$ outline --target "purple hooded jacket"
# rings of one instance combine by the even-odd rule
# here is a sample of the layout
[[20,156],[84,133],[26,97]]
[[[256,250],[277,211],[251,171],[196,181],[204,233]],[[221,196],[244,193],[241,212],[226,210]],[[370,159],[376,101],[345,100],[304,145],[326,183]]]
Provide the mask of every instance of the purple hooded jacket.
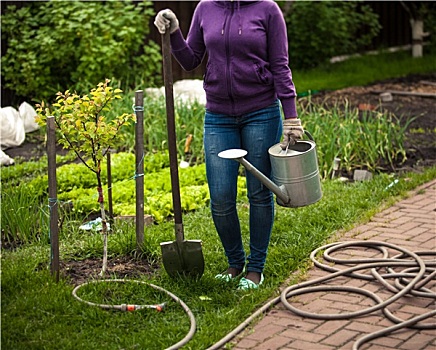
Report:
[[196,7],[188,34],[185,41],[180,29],[171,34],[172,53],[181,66],[188,71],[199,67],[206,53],[208,58],[204,80],[204,86],[207,101],[206,107],[210,112],[232,115],[241,115],[269,106],[279,98],[281,102],[285,118],[297,117],[295,98],[296,92],[288,62],[288,47],[286,27],[282,12],[274,0],[252,1],[228,1],[202,0]]

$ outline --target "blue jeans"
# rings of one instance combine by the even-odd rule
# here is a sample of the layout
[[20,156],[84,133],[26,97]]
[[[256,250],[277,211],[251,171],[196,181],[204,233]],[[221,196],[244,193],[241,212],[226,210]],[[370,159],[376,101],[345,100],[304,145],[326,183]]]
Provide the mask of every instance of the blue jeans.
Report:
[[267,177],[271,177],[271,167],[268,150],[273,145],[279,142],[282,132],[281,113],[278,101],[271,106],[245,115],[233,116],[214,113],[206,110],[204,126],[204,145],[207,177],[211,201],[211,210],[214,223],[228,259],[229,267],[241,269],[246,265],[246,271],[263,272],[274,219],[274,201],[272,193],[258,180],[250,173],[246,171],[247,188],[250,210],[249,214],[250,240],[250,252],[247,265],[242,241],[240,224],[236,206],[238,169],[240,165],[237,161],[219,158],[218,153],[224,150],[235,148],[242,148],[248,152],[245,158]]

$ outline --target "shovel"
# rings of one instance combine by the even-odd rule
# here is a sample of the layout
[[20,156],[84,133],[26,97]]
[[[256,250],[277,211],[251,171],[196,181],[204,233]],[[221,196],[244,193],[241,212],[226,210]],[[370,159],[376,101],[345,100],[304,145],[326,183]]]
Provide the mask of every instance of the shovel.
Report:
[[201,240],[185,240],[182,217],[178,170],[174,105],[172,69],[170,41],[170,35],[168,31],[162,36],[163,70],[166,102],[167,124],[170,165],[172,194],[175,228],[175,241],[164,242],[160,243],[164,268],[171,277],[184,276],[201,277],[204,271],[204,259],[202,251],[202,244]]

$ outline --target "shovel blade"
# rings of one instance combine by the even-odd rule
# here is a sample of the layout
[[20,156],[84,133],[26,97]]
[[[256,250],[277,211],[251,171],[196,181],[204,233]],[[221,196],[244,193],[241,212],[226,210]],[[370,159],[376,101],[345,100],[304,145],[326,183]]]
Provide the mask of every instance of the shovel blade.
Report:
[[163,242],[160,244],[161,248],[163,262],[166,272],[172,277],[187,276],[197,278],[201,277],[204,271],[204,259],[202,251],[202,245],[201,240],[185,240],[181,242],[174,241],[170,242]]

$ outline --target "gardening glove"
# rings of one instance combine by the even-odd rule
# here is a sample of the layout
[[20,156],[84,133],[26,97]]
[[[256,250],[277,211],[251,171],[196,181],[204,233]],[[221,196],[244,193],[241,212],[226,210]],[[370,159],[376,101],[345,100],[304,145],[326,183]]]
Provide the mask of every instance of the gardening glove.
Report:
[[166,30],[169,29],[170,34],[176,31],[179,27],[179,22],[174,12],[169,9],[166,9],[159,11],[155,18],[155,19],[154,23],[158,30],[160,34],[165,34]]
[[287,149],[288,145],[293,145],[295,144],[297,139],[301,139],[302,135],[303,135],[304,131],[301,124],[301,120],[297,118],[291,118],[287,119],[283,119],[283,140],[280,145],[283,150]]

